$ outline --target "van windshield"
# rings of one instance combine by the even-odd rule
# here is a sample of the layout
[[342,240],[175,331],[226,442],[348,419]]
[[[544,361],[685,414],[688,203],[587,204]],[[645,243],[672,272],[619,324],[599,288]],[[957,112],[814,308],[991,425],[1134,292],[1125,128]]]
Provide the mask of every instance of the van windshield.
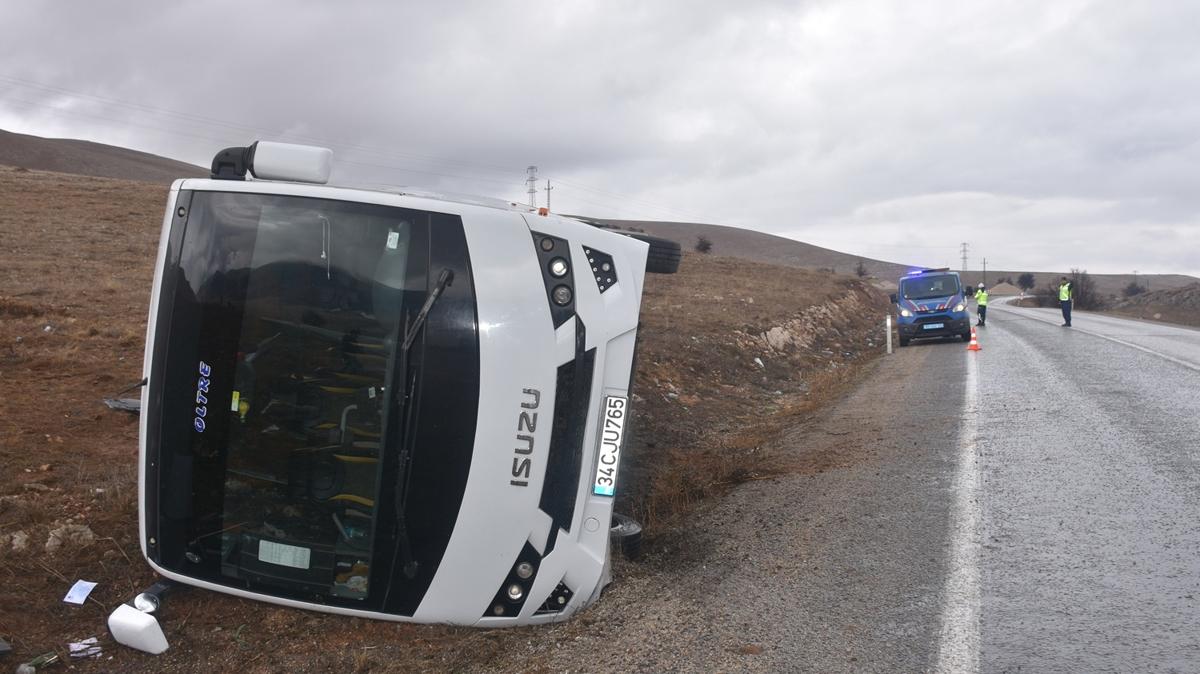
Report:
[[957,276],[951,275],[927,276],[923,275],[903,279],[901,283],[901,293],[904,298],[912,300],[942,298],[957,294],[960,288]]
[[[462,226],[456,217],[352,202],[257,194],[198,192],[192,196],[178,264],[163,396],[163,472],[159,479],[164,546],[182,554],[187,572],[221,582],[357,606],[379,608],[393,570],[396,501],[404,495],[395,483],[397,434],[404,399],[396,391],[414,386],[423,361],[415,354],[405,372],[397,372],[397,345],[429,292],[431,268],[452,246],[435,244]],[[474,311],[464,245],[457,266],[465,283],[456,284],[430,314],[427,329],[445,332],[448,314],[459,314],[450,323],[474,331]]]

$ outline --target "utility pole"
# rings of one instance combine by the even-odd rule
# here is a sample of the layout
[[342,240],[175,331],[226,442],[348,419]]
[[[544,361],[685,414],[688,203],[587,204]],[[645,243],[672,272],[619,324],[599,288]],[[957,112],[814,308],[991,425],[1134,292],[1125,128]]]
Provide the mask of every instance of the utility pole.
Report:
[[551,190],[554,189],[551,185],[549,179],[547,179],[545,188],[546,194],[546,198],[547,210],[550,210],[551,204]]
[[536,186],[537,178],[537,168],[534,164],[527,167],[527,177],[526,182],[527,188],[527,192],[529,196],[529,206],[536,209],[536,198],[537,190]]
[[961,246],[962,270],[965,273],[967,270],[968,243],[962,241]]
[[986,288],[987,280],[986,273],[987,263],[986,256],[982,260],[982,280]]

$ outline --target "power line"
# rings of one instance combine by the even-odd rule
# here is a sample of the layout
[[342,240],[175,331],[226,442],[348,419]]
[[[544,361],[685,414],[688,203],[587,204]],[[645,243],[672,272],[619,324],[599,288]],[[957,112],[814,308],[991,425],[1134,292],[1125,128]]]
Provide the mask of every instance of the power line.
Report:
[[627,203],[638,204],[679,217],[698,222],[702,222],[709,218],[684,210],[665,206],[613,192],[585,185],[569,180],[561,178],[555,178],[559,184],[594,193],[600,195],[618,199]]
[[[289,139],[401,161],[456,165],[488,173],[512,176],[514,169],[494,164],[410,153],[324,138],[241,123],[214,117],[79,91],[0,74],[0,81],[11,86],[46,92],[78,100],[87,101],[152,115],[156,115],[190,123],[222,128],[257,136],[264,135],[280,139]],[[209,135],[159,127],[98,114],[67,110],[47,103],[8,98],[9,101],[50,109],[55,113],[103,120],[115,128],[132,127],[151,130],[168,135],[189,137],[221,143],[230,143],[229,137],[215,138]],[[704,221],[710,218],[676,208],[560,178],[558,183],[616,200],[625,205],[637,205],[673,216],[695,221]],[[398,166],[338,159],[340,163],[354,164],[445,177],[460,178],[475,181],[514,184],[509,180],[404,168]],[[574,197],[580,201],[597,205],[595,202]]]
[[[438,163],[457,164],[492,172],[512,173],[512,168],[486,163],[396,151],[391,149],[381,151],[378,147],[362,145],[341,140],[323,138],[214,118],[202,115],[163,108],[36,83],[0,75],[0,81],[16,85],[43,90],[74,98],[87,99],[114,106],[159,115],[178,118],[182,120],[247,132],[251,135],[263,135],[279,138],[290,138],[320,145],[349,149],[384,157]],[[47,105],[36,103],[29,102],[36,105]]]
[[[229,142],[229,138],[220,138],[173,129],[169,129],[123,119],[116,119],[106,116],[72,110],[64,110],[45,103],[0,97],[0,100],[45,108],[59,114],[96,120],[118,128],[132,127],[177,137],[183,136],[220,144]],[[356,165],[426,175],[459,179],[471,181],[497,183],[512,186],[517,184],[516,180],[509,180],[431,171],[388,164],[351,160],[335,155],[335,162],[341,164]]]
[[860,240],[846,241],[843,242],[836,239],[827,239],[823,238],[822,240],[839,242],[836,245],[848,245],[859,246],[867,248],[909,249],[924,250],[933,250],[942,251],[950,249],[957,249],[957,246],[937,245],[911,245],[871,243],[865,243]]
[[469,181],[495,183],[511,186],[515,186],[517,184],[515,180],[504,180],[493,178],[488,178],[458,174],[435,172],[390,165],[337,158],[335,154],[334,161],[338,163],[368,167],[386,169],[396,171],[460,179]]

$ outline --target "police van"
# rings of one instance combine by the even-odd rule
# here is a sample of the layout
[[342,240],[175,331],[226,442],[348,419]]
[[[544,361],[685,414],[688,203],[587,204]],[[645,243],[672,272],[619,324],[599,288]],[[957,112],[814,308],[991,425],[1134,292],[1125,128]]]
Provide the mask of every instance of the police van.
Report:
[[[655,247],[651,271],[674,272],[680,253],[676,243],[642,240],[510,203],[327,185],[333,153],[323,148],[263,142],[218,153],[210,179],[177,180],[170,189],[153,287],[146,343],[140,436],[140,539],[149,566],[170,581],[298,608],[389,620],[495,626],[560,621],[594,601],[610,579],[609,534],[629,417],[636,334],[648,252]],[[152,623],[159,596],[153,592],[113,613],[109,624],[118,640],[152,651],[167,646]]]
[[958,336],[965,341],[970,340],[970,321],[963,287],[958,274],[946,268],[913,270],[899,280],[897,293],[889,296],[896,309],[896,320],[900,346],[907,346],[912,339],[953,337]]

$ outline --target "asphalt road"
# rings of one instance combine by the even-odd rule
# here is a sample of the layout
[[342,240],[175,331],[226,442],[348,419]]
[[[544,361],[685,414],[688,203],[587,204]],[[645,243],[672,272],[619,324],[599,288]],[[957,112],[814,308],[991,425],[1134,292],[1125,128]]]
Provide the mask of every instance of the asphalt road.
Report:
[[1072,328],[1060,327],[1061,315],[1055,310],[1018,309],[1000,305],[989,310],[988,325],[980,329],[983,350],[972,355],[977,369],[976,442],[980,459],[979,576],[980,589],[979,660],[982,671],[1200,671],[1200,442],[1200,331],[1076,312]]
[[618,580],[586,614],[559,627],[511,634],[485,669],[568,671],[1027,672],[1200,672],[1200,480],[1196,439],[1200,431],[1200,332],[1078,313],[1068,330],[1055,312],[994,306],[987,326],[980,329],[981,352],[968,352],[961,341],[915,343],[878,362],[863,384],[810,422],[789,432],[775,449],[792,470],[776,479],[749,482],[703,508],[696,520],[657,546],[637,570],[618,568]]

